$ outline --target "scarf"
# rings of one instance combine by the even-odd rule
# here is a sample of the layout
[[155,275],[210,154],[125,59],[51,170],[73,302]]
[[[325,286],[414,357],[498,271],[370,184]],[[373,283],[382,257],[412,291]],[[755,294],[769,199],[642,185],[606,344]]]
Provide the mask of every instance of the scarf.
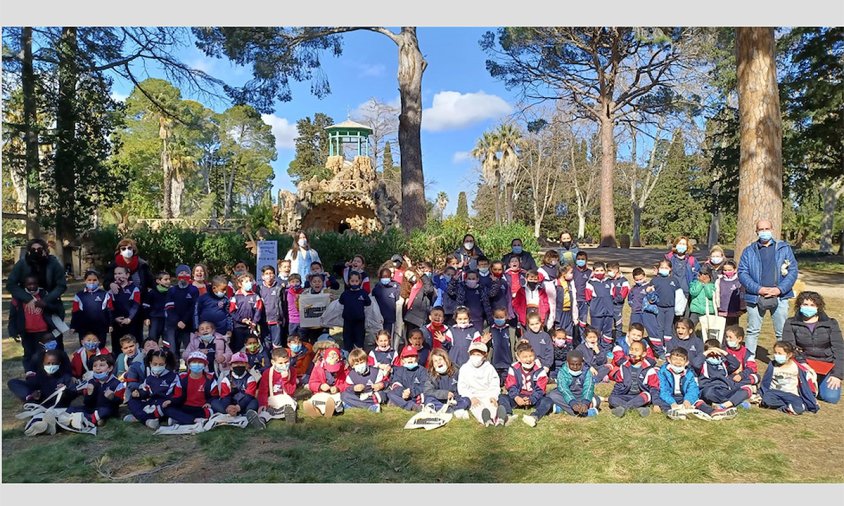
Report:
[[138,268],[139,264],[139,257],[135,254],[128,262],[119,252],[115,256],[115,260],[116,266],[128,268],[130,275],[136,272]]
[[409,295],[407,310],[411,310],[415,299],[417,295],[418,295],[422,288],[423,284],[421,280],[417,279],[416,283],[413,286]]

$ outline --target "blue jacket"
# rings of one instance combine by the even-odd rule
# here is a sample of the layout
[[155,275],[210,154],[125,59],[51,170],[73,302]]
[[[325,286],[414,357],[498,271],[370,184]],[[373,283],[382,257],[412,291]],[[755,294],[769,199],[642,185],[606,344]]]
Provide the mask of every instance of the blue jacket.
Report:
[[371,302],[369,294],[361,288],[355,290],[347,289],[339,296],[339,304],[343,306],[342,315],[344,322],[356,322],[365,320],[365,307],[370,306]]
[[399,284],[392,280],[388,285],[383,285],[380,281],[372,287],[372,295],[378,304],[381,314],[383,318],[384,324],[393,324],[396,320],[396,305],[400,292]]
[[212,293],[207,293],[200,296],[195,305],[193,321],[194,321],[194,328],[198,328],[199,324],[204,321],[208,321],[213,323],[217,332],[221,334],[225,334],[232,331],[232,319],[229,310],[229,300],[226,296],[218,297]]
[[193,330],[194,316],[194,311],[196,303],[199,298],[198,288],[192,285],[188,285],[184,288],[177,286],[171,286],[167,294],[167,300],[165,307],[166,326],[169,328],[175,327],[178,322],[182,322],[186,326],[184,330],[189,331]]
[[142,304],[147,318],[164,318],[165,314],[165,306],[169,292],[161,292],[156,288],[152,289],[147,291],[146,294],[142,294]]
[[492,325],[489,330],[492,337],[490,343],[492,346],[492,356],[490,361],[495,369],[507,369],[514,362],[509,336],[509,331],[510,327],[506,326],[502,328]]
[[[745,289],[745,301],[749,304],[756,304],[760,287],[759,280],[761,280],[761,259],[756,241],[743,250],[738,267],[738,279]],[[792,250],[786,241],[775,241],[775,256],[778,282],[777,286],[781,293],[779,299],[787,299],[795,297],[792,290],[798,275],[798,266]],[[782,277],[781,268],[785,261],[789,262],[786,275]]]
[[[668,363],[662,365],[658,371],[658,375],[660,391],[659,398],[669,406],[677,402],[674,397],[674,375],[668,368]],[[694,405],[700,399],[700,389],[696,378],[692,370],[687,367],[683,376],[680,390],[683,396],[683,400],[689,402]]]

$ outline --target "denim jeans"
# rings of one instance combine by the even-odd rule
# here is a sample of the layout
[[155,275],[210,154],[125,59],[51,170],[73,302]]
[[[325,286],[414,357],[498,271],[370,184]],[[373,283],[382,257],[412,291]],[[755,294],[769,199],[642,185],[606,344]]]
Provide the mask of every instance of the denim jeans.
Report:
[[[747,304],[747,315],[748,317],[745,343],[748,350],[755,355],[759,336],[765,311],[760,312],[756,304]],[[772,313],[772,317],[776,339],[781,340],[784,324],[788,316],[788,299],[779,299],[777,307]]]
[[827,381],[830,376],[828,375],[818,375],[818,383],[819,387],[818,398],[823,401],[832,404],[836,404],[840,401],[841,393],[841,388],[836,389],[834,390],[829,387]]

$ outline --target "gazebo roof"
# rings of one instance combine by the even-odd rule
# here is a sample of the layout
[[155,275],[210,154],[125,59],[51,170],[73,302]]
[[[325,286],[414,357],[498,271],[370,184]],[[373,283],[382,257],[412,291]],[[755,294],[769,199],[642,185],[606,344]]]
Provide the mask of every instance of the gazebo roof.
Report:
[[371,127],[349,120],[345,121],[325,128],[325,130],[357,130],[372,133],[373,129]]

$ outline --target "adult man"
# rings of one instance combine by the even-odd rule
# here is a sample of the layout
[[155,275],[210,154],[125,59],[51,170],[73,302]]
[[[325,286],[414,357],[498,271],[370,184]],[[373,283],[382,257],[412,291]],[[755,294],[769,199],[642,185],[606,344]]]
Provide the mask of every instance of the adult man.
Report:
[[526,271],[536,270],[537,266],[534,259],[531,254],[532,253],[523,250],[523,242],[520,238],[516,238],[511,241],[511,252],[505,255],[502,260],[505,269],[509,267],[509,262],[512,257],[518,257],[520,260],[520,267]]
[[798,276],[798,266],[791,247],[784,241],[778,241],[773,238],[772,222],[763,219],[756,222],[757,241],[747,246],[743,251],[738,269],[739,282],[744,286],[748,318],[746,337],[746,348],[755,355],[764,314],[770,310],[777,340],[781,339],[784,324],[788,316],[788,299],[795,297],[792,288]]
[[[25,253],[14,266],[7,280],[6,290],[10,293],[12,297],[31,308],[43,308],[49,305],[55,305],[61,309],[57,315],[63,322],[64,316],[64,309],[60,302],[62,294],[67,290],[66,273],[60,261],[55,256],[50,255],[47,242],[39,238],[28,241]],[[47,290],[47,294],[42,300],[38,300],[25,289],[24,282],[28,276],[35,276],[38,280],[38,286]]]

